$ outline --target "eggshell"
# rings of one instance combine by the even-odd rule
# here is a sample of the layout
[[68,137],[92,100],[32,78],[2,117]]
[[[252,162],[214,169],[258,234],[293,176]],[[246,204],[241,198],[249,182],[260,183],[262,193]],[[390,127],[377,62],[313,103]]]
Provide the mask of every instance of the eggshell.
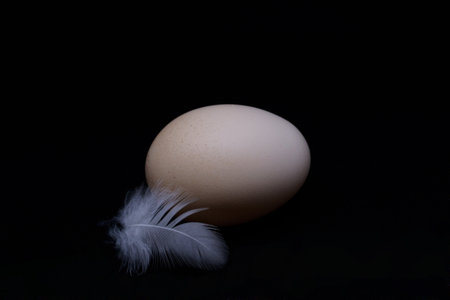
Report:
[[181,188],[196,198],[195,207],[208,207],[208,210],[194,215],[191,219],[217,225],[234,225],[260,217],[274,210],[292,198],[304,183],[310,169],[310,150],[304,137],[294,125],[279,116],[257,108],[240,105],[225,104],[202,107],[183,114],[168,124],[156,137],[149,150],[146,161],[146,177],[150,187],[160,182],[170,188]]

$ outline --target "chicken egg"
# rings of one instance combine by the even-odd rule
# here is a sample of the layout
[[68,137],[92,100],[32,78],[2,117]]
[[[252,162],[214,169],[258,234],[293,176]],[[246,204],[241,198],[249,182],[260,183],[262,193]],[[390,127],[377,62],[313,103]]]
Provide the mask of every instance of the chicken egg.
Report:
[[221,226],[238,224],[252,220],[267,214],[284,204],[296,194],[306,180],[310,166],[310,150],[302,133],[290,122],[270,112],[250,106],[226,104],[198,108],[181,115],[165,126],[152,143],[147,156],[145,167],[147,182],[150,187],[160,183],[170,188],[179,188],[196,198],[195,207],[205,207],[209,209],[191,216],[190,220],[199,221]]

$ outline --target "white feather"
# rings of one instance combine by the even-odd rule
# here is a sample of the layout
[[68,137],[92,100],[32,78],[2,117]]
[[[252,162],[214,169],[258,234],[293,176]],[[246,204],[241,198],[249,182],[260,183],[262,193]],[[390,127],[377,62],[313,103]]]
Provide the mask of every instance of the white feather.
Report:
[[182,222],[186,217],[206,209],[202,208],[194,209],[178,214],[194,200],[181,191],[172,191],[159,187],[150,189],[143,186],[127,195],[125,205],[116,218],[118,225],[113,226],[109,232],[114,241],[120,257],[129,273],[145,272],[150,264],[160,264],[171,266],[180,264],[202,269],[218,269],[226,264],[228,253],[227,246],[215,226],[196,222]]

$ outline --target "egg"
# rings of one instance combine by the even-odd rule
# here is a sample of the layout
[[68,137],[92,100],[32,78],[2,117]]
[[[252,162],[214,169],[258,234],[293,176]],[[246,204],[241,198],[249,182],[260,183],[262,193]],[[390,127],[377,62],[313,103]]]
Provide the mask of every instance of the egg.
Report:
[[185,191],[196,199],[192,207],[205,207],[209,209],[189,217],[191,221],[199,221],[221,226],[238,224],[258,218],[267,214],[284,204],[298,192],[308,175],[310,167],[310,150],[302,133],[290,122],[270,112],[257,108],[243,105],[223,104],[198,108],[181,115],[165,126],[152,143],[146,159],[145,169],[147,182],[150,187],[160,183],[171,189],[180,189]]

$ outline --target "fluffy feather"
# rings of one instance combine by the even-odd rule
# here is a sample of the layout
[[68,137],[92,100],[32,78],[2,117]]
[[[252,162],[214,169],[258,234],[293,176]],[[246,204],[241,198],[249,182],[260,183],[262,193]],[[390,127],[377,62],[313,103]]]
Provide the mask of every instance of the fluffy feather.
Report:
[[215,269],[224,266],[227,260],[228,252],[226,244],[214,226],[196,222],[183,222],[184,219],[193,214],[205,210],[205,208],[194,209],[180,213],[185,207],[195,200],[180,191],[172,191],[158,187],[150,189],[142,186],[134,191],[127,194],[125,205],[116,218],[116,224],[110,229],[109,234],[115,242],[115,246],[119,252],[119,256],[129,273],[145,272],[150,264],[159,264],[171,266],[180,264],[202,269]]

